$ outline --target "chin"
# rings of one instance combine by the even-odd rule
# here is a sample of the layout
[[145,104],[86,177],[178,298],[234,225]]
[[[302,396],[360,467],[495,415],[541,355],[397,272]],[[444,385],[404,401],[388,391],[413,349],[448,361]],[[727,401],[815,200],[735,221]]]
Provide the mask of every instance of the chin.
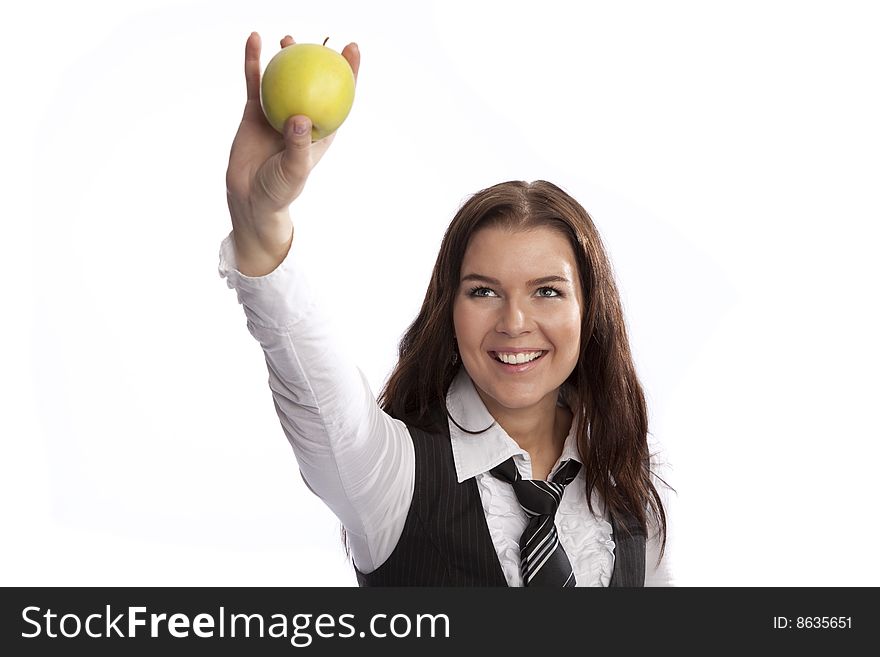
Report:
[[525,391],[517,393],[513,391],[500,389],[497,387],[492,387],[487,392],[488,396],[497,404],[505,409],[514,410],[530,408],[538,404],[545,398],[549,391],[540,392],[534,391],[527,392]]

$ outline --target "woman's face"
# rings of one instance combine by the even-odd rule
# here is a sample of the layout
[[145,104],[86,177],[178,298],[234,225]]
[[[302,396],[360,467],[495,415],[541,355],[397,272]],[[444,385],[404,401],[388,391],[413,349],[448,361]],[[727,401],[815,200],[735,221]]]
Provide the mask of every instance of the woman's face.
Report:
[[461,360],[490,412],[497,407],[513,410],[533,407],[551,395],[554,406],[559,388],[576,366],[579,352],[583,299],[574,252],[568,240],[558,232],[546,227],[512,231],[502,227],[486,227],[472,234],[464,256],[453,311],[454,328]]

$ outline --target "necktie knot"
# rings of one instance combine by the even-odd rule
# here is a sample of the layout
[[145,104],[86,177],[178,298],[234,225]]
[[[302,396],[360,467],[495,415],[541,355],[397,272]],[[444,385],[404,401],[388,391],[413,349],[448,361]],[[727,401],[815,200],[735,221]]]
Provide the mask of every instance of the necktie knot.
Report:
[[[520,475],[514,461],[514,457],[510,457],[490,470],[491,474],[507,482],[512,484],[517,481],[541,481],[539,480],[523,480]],[[581,466],[579,462],[573,459],[569,459],[564,462],[553,476],[550,483],[561,484],[563,487],[569,484],[577,475]]]

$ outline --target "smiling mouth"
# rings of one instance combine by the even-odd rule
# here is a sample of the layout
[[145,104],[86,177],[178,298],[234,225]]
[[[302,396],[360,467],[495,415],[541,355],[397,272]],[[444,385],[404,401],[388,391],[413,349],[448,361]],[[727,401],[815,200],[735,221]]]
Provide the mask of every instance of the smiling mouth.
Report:
[[493,351],[489,352],[493,359],[502,364],[510,366],[520,366],[529,364],[541,359],[547,353],[546,350],[534,350],[536,351],[514,353]]

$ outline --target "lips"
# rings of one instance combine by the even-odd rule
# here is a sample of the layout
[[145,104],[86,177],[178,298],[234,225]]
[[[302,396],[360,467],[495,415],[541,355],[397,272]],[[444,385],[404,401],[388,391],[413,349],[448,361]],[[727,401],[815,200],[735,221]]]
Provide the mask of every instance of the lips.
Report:
[[491,356],[509,362],[515,361],[522,362],[529,360],[543,354],[547,349],[536,347],[518,348],[514,349],[508,348],[497,349],[487,351]]
[[[511,373],[522,372],[530,370],[542,361],[547,352],[546,350],[534,349],[490,351],[489,354],[492,359],[503,371]],[[523,359],[538,353],[539,355],[523,362],[511,362],[511,361]]]

